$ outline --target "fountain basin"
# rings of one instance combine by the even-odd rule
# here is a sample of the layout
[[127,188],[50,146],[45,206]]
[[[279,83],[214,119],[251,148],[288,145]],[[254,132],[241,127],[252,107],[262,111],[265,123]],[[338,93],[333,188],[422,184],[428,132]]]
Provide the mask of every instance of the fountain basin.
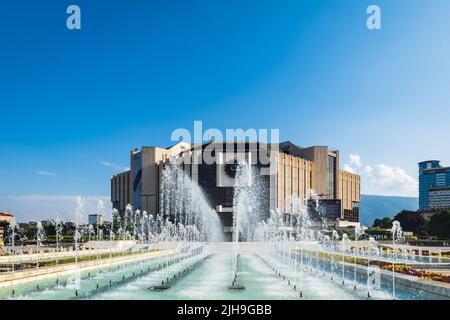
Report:
[[155,285],[157,286],[152,286],[147,290],[156,291],[163,291],[168,289],[172,286],[168,285]]
[[240,291],[245,290],[245,287],[241,285],[230,285],[232,286],[227,286],[226,289],[229,290],[236,290]]

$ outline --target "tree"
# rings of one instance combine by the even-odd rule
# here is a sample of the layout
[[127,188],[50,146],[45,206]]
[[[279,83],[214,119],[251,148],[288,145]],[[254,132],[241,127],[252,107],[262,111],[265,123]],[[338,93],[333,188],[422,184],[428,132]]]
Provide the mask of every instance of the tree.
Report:
[[450,211],[448,208],[437,213],[432,216],[431,216],[429,224],[429,230],[431,234],[436,236],[440,238],[450,239]]
[[381,219],[376,218],[373,223],[372,227],[374,228],[381,227],[382,221]]
[[389,217],[384,217],[382,220],[382,228],[386,229],[390,229],[392,226],[392,219]]
[[427,223],[425,219],[421,215],[414,211],[409,211],[403,210],[393,218],[398,221],[402,227],[403,230],[412,232],[417,235],[423,236],[427,235]]
[[44,229],[44,231],[47,236],[56,236],[56,226],[52,223],[48,224],[47,224],[43,227]]
[[71,222],[67,222],[63,224],[63,229],[62,231],[64,235],[74,235],[75,233],[75,224]]
[[374,228],[388,229],[391,228],[392,224],[392,219],[389,217],[385,217],[382,219],[378,219],[378,218],[374,220],[373,227]]
[[0,222],[0,229],[3,229],[3,236],[0,236],[0,246],[6,244],[8,240],[7,240],[9,236],[9,223],[7,222]]
[[94,227],[96,232],[96,236],[98,236],[98,230],[101,230],[103,233],[103,239],[109,239],[111,224],[112,226],[111,222],[104,222],[103,224],[99,225],[94,225]]
[[19,223],[19,231],[20,233],[24,238],[25,239],[31,240],[36,238],[36,234],[37,230],[36,223],[30,222],[28,223]]

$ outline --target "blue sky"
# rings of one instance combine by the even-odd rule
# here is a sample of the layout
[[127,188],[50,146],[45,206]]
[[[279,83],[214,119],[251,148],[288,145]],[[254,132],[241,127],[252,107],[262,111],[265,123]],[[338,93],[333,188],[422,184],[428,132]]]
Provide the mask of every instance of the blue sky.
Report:
[[[441,159],[444,164],[450,164],[450,151],[448,147],[450,108],[450,2],[443,0],[423,1],[413,0],[369,1],[359,0],[225,1],[221,0],[81,1],[1,1],[0,8],[0,103],[2,133],[0,137],[0,210],[25,211],[23,199],[31,195],[108,197],[110,188],[108,177],[129,164],[129,150],[142,145],[171,145],[170,133],[177,128],[193,129],[193,120],[202,120],[204,128],[279,128],[282,140],[290,140],[302,146],[327,145],[341,150],[342,165],[363,175],[363,193],[416,196],[417,162],[429,158]],[[71,4],[79,4],[82,14],[82,30],[70,31],[66,28],[66,7]],[[378,4],[382,11],[382,31],[366,29],[366,9],[369,4]]]

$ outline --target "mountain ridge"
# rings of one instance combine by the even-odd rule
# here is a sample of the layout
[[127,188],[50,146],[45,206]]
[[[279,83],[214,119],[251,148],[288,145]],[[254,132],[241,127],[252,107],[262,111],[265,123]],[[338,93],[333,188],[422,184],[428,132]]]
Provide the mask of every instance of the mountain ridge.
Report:
[[368,226],[372,226],[374,219],[378,218],[382,218],[386,216],[393,218],[397,213],[403,210],[411,210],[413,211],[418,210],[418,197],[387,196],[377,195],[370,195],[362,194],[360,204],[360,220],[361,224]]

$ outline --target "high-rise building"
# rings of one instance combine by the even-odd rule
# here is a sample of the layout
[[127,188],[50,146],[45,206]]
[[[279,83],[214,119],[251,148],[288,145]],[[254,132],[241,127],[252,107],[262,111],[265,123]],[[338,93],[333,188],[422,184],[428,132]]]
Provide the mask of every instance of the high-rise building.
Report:
[[419,209],[423,210],[428,209],[450,208],[450,167],[442,167],[439,160],[430,160],[428,161],[419,162]]
[[[328,223],[334,222],[337,227],[353,227],[359,223],[360,176],[339,169],[339,150],[330,150],[325,146],[317,146],[302,148],[288,141],[279,144],[276,149],[269,144],[251,143],[212,142],[200,145],[192,145],[182,142],[168,148],[152,147],[143,147],[130,152],[130,170],[111,177],[111,200],[115,209],[123,211],[129,203],[136,209],[144,210],[151,214],[161,212],[161,192],[160,184],[162,170],[170,157],[190,158],[181,164],[186,174],[204,191],[211,206],[219,215],[224,226],[224,232],[228,233],[232,231],[234,184],[230,174],[231,162],[240,155],[247,161],[258,167],[267,169],[267,174],[261,176],[260,182],[265,186],[262,192],[266,192],[260,205],[267,213],[271,210],[277,210],[283,213],[291,213],[293,209],[290,199],[294,197],[301,200],[305,206],[312,209],[316,206],[307,204],[314,198],[314,203],[319,202],[322,209],[319,216],[327,219]],[[207,163],[198,158],[211,153],[215,161]],[[263,162],[262,156],[271,154],[270,161]]]
[[99,214],[89,214],[88,217],[88,223],[91,225],[101,225],[105,222],[104,221],[103,215]]
[[9,224],[15,217],[7,212],[0,212],[0,246],[3,245],[3,238],[5,231],[5,225]]

